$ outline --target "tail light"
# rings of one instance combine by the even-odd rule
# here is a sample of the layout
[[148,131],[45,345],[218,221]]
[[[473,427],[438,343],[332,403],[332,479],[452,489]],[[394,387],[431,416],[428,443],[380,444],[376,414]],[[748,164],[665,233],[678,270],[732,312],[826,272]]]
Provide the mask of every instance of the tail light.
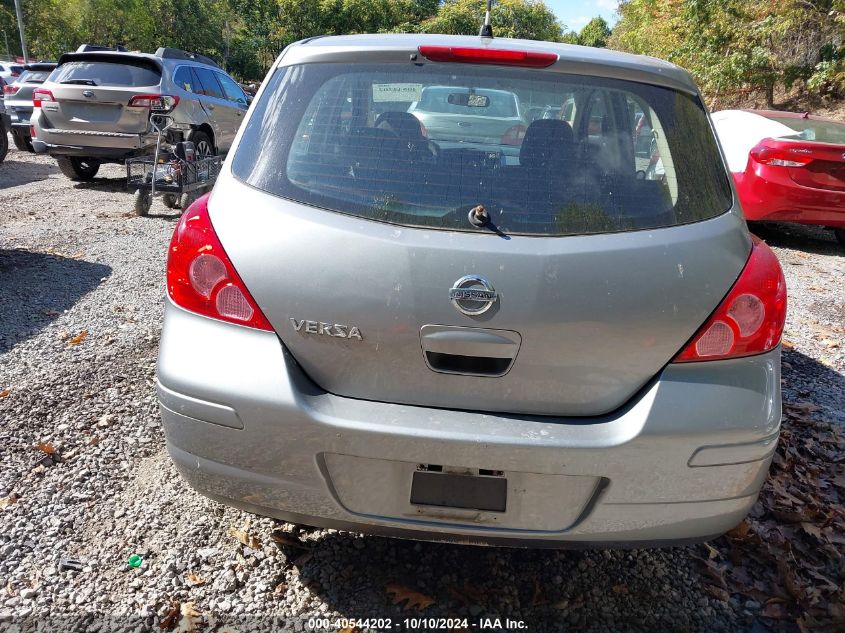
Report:
[[47,102],[54,102],[56,101],[51,91],[46,89],[40,88],[34,89],[32,94],[33,104],[34,107],[41,107],[42,103]]
[[424,124],[421,121],[419,124],[421,136],[426,139],[428,138],[428,131]]
[[15,85],[6,85],[3,87],[3,91],[4,95],[13,95],[17,93],[19,91],[20,87]]
[[501,138],[500,142],[502,145],[517,146],[521,145],[527,131],[527,127],[521,124],[517,124],[508,129]]
[[128,104],[129,107],[147,108],[153,111],[162,112],[168,112],[174,109],[179,102],[179,96],[155,94],[143,94],[130,97]]
[[550,66],[558,60],[558,54],[533,51],[488,48],[484,47],[420,46],[418,50],[429,61],[444,62],[469,63],[542,68]]
[[753,148],[750,152],[750,156],[757,162],[765,165],[791,167],[804,167],[813,161],[812,157],[806,155],[806,150],[794,149],[774,148],[761,144]]
[[673,362],[689,362],[726,359],[760,354],[772,350],[779,344],[785,323],[787,299],[785,279],[777,258],[768,246],[754,237],[754,242],[750,256],[738,280],[713,314]]
[[223,248],[212,226],[207,209],[208,193],[191,205],[182,216],[174,232],[170,245],[167,264],[167,287],[170,298],[179,306],[197,314],[228,322],[264,330],[272,331],[272,327],[244,285]]
[[36,139],[36,130],[34,126],[30,126],[30,135],[32,139]]

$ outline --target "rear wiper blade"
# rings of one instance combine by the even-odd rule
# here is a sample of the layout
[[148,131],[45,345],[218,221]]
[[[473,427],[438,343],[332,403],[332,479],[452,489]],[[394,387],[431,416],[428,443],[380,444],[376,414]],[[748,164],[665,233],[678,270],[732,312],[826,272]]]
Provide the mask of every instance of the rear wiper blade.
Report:
[[94,80],[86,79],[71,79],[60,82],[64,84],[85,85],[94,86],[98,85]]

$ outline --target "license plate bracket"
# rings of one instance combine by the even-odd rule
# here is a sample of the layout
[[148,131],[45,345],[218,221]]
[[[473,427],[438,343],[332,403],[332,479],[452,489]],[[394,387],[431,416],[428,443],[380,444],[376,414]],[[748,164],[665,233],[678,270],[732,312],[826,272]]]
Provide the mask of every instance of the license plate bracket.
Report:
[[505,513],[507,505],[507,479],[503,477],[468,475],[437,472],[417,471],[413,473],[410,500],[411,504]]

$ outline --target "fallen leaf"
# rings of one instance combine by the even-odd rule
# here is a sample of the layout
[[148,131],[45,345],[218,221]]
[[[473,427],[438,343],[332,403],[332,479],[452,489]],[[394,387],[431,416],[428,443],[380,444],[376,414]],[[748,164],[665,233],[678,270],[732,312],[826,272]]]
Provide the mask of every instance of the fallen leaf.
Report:
[[339,633],[353,633],[357,630],[354,625],[349,625],[351,626],[347,626],[342,629],[341,629]]
[[310,550],[312,548],[298,539],[284,532],[278,531],[271,534],[271,540],[278,545],[289,546],[306,550]]
[[282,594],[286,593],[287,587],[287,583],[283,582],[281,582],[276,585],[274,592],[278,594]]
[[189,572],[185,577],[186,583],[191,586],[201,586],[205,584],[206,580],[193,572]]
[[612,587],[613,592],[618,595],[625,595],[629,593],[629,589],[628,589],[627,585],[621,584],[617,584]]
[[731,539],[742,540],[748,537],[750,530],[750,524],[747,520],[743,520],[743,521],[731,530],[727,532],[727,536]]
[[168,630],[172,629],[180,612],[180,603],[177,601],[172,601],[169,609],[162,620],[159,624],[159,628],[162,630]]
[[0,398],[5,398],[9,396],[11,392],[10,391],[9,389],[5,389],[1,391],[0,392]]
[[43,442],[35,445],[36,449],[46,454],[51,455],[55,455],[56,451],[55,447],[49,442]]
[[840,343],[838,341],[831,339],[827,338],[823,338],[820,342],[829,348],[834,349],[840,347]]
[[770,602],[765,605],[760,613],[761,617],[776,619],[786,619],[789,617],[785,606],[779,602]]
[[49,310],[44,310],[43,313],[46,316],[51,317],[55,317],[60,315],[61,314],[59,311],[52,309],[47,309]]
[[785,349],[789,349],[790,350],[795,348],[795,344],[792,341],[785,339],[782,340],[782,345]]
[[195,609],[193,602],[187,602],[180,605],[180,616],[178,626],[179,633],[195,633],[199,630],[199,626],[202,622],[202,613]]
[[67,344],[74,346],[81,344],[85,339],[88,335],[88,330],[83,330],[69,340]]
[[235,528],[229,528],[228,533],[229,535],[237,540],[243,545],[250,548],[250,549],[257,550],[261,549],[261,543],[258,538],[249,534],[244,530],[239,530]]
[[8,496],[0,498],[0,510],[16,503],[18,499],[17,495],[14,493]]
[[725,589],[713,585],[705,584],[703,587],[706,593],[719,600],[726,603],[730,601],[730,594]]
[[531,606],[534,607],[540,606],[545,604],[548,602],[542,592],[541,586],[538,579],[535,578],[534,583],[534,591],[531,603]]
[[423,610],[434,604],[435,600],[429,596],[416,591],[408,587],[394,583],[388,583],[385,587],[387,593],[393,595],[393,604],[398,605],[406,601],[406,605],[402,608],[406,611],[412,609]]

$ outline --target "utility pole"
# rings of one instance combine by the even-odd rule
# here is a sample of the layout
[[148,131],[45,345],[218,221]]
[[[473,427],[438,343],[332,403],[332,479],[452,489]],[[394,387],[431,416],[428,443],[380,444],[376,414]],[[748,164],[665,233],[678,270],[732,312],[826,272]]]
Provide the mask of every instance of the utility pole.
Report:
[[14,0],[15,4],[16,14],[19,29],[21,46],[24,63],[27,63],[29,59],[26,46],[23,18],[20,4],[20,0]]

